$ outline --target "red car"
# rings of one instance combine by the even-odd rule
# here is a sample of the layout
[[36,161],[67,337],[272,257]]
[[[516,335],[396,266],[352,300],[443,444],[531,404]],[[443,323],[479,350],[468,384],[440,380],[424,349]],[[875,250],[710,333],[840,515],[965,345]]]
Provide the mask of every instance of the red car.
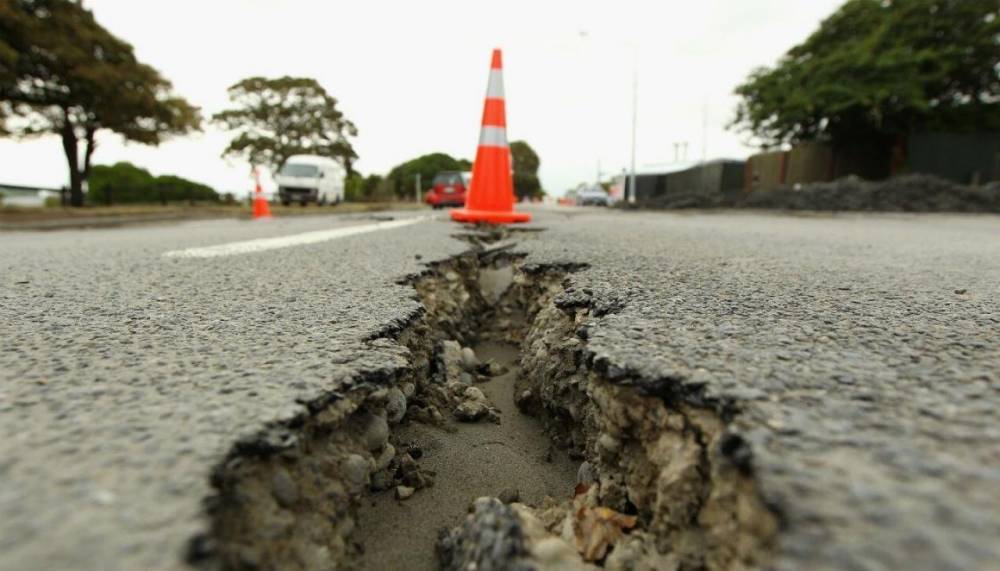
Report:
[[442,171],[437,174],[433,180],[432,187],[425,195],[425,202],[435,209],[454,206],[464,206],[470,179],[470,173],[455,171]]

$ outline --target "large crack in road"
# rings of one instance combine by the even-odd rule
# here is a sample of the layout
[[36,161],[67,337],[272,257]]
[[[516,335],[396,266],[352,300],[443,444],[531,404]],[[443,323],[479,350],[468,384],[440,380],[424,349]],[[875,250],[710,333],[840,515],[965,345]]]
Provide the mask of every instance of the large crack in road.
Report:
[[[975,217],[869,216],[797,217],[725,213],[676,215],[593,211],[566,216],[539,211],[545,233],[512,233],[500,242],[453,238],[456,226],[436,221],[361,239],[209,260],[161,258],[162,251],[339,227],[344,220],[279,220],[261,227],[219,222],[168,227],[10,236],[4,259],[9,274],[0,305],[4,328],[0,400],[2,568],[183,568],[190,561],[209,568],[341,568],[362,566],[391,542],[429,565],[480,562],[484,546],[498,549],[497,566],[573,560],[574,565],[692,567],[980,569],[998,560],[997,423],[1000,255],[996,219]],[[453,519],[420,526],[418,503],[454,488],[448,460],[406,432],[418,430],[445,443],[450,425],[482,432],[488,443],[525,418],[539,443],[553,442],[556,460],[572,455],[571,474],[557,479],[549,503],[519,484],[521,506],[499,484],[457,495]],[[470,346],[488,360],[476,337],[506,319],[518,334],[515,413],[504,407],[500,423],[457,424],[453,411],[470,396],[449,390],[442,365]],[[380,521],[366,512],[374,499],[396,510],[394,533],[372,543],[363,530]],[[498,370],[461,370],[498,410]],[[498,305],[480,286],[506,263],[515,281]],[[440,560],[433,555],[439,526],[448,528]],[[525,312],[524,324],[502,313],[505,305]],[[397,486],[415,489],[411,498],[396,502]]]
[[204,567],[308,569],[351,568],[464,569],[559,568],[668,569],[739,569],[767,561],[776,529],[776,517],[759,501],[745,449],[714,410],[609,381],[596,370],[586,352],[585,321],[591,309],[563,285],[566,273],[578,268],[527,266],[495,232],[466,236],[473,251],[430,267],[412,283],[426,311],[415,320],[369,342],[397,346],[406,364],[393,376],[365,379],[318,403],[310,403],[311,414],[265,435],[257,445],[235,449],[213,478],[218,495],[211,499],[212,534],[192,542],[189,560]]

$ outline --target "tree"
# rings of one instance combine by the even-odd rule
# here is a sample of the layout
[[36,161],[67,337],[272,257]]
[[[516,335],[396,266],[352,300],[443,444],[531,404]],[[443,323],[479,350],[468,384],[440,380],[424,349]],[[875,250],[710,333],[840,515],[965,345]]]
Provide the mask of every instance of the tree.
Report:
[[273,79],[254,77],[245,79],[228,88],[229,98],[237,107],[214,115],[213,120],[238,133],[224,151],[224,155],[245,157],[251,164],[265,166],[273,172],[277,171],[288,157],[298,154],[310,154],[340,159],[349,175],[357,155],[348,139],[357,135],[357,128],[337,108],[337,101],[315,79],[287,77]]
[[60,136],[70,172],[70,199],[73,206],[83,206],[83,184],[89,177],[92,157],[97,145],[96,134],[103,129],[116,132],[128,140],[155,145],[171,134],[182,134],[200,128],[200,116],[197,108],[171,93],[171,84],[154,69],[135,58],[132,46],[113,35],[97,23],[90,11],[70,0],[0,0],[0,134],[28,137],[53,133]]
[[774,68],[757,68],[735,92],[741,99],[732,126],[754,135],[766,147],[815,140],[844,145],[875,141],[888,142],[912,132],[922,130],[960,130],[1000,128],[1000,5],[996,0],[849,0],[803,43],[791,49]]
[[345,180],[345,200],[353,202],[368,202],[377,200],[379,198],[376,193],[383,179],[381,175],[372,174],[365,177],[355,171]]
[[95,204],[130,203],[154,203],[206,201],[217,202],[220,198],[216,191],[210,187],[175,175],[163,175],[154,177],[147,170],[127,162],[120,162],[110,166],[95,165],[92,170],[88,200]]
[[[127,162],[120,162],[113,165],[95,165],[92,169],[87,199],[93,204],[105,204],[109,205],[115,202],[147,202],[142,200],[154,183],[154,177],[149,171]],[[154,202],[155,198],[147,201]]]
[[512,158],[514,192],[518,199],[542,197],[545,193],[542,189],[537,173],[540,166],[540,159],[533,149],[525,141],[514,141],[509,144]]
[[455,158],[443,153],[431,153],[408,161],[396,166],[386,175],[386,179],[391,186],[392,192],[397,198],[412,199],[414,192],[414,186],[417,174],[421,176],[421,193],[431,188],[434,176],[441,171],[469,171],[472,165],[468,160]]

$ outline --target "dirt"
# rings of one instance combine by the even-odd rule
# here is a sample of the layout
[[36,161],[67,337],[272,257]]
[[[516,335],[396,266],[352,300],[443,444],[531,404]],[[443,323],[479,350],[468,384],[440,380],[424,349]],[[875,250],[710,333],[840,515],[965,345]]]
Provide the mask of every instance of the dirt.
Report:
[[571,496],[579,464],[562,452],[553,451],[539,420],[522,414],[515,406],[513,393],[518,348],[507,343],[488,341],[473,346],[477,356],[484,361],[490,359],[512,369],[507,373],[478,385],[503,415],[499,425],[484,421],[475,424],[449,423],[445,429],[412,422],[395,433],[398,442],[415,443],[422,451],[421,466],[437,472],[435,484],[402,501],[396,499],[392,490],[376,494],[359,506],[354,539],[366,547],[356,566],[361,569],[397,569],[430,570],[439,568],[434,548],[440,530],[454,525],[464,517],[473,501],[480,496],[497,496],[516,489],[521,502],[539,505],[546,496],[562,498]]
[[794,186],[782,186],[723,196],[696,192],[672,192],[643,201],[638,207],[672,209],[697,208],[737,208],[821,211],[938,212],[1000,213],[1000,182],[994,182],[978,187],[961,185],[929,175],[912,174],[899,176],[883,181],[868,181],[852,176],[829,182],[808,183]]
[[741,199],[737,206],[749,208],[772,208],[797,210],[846,211],[946,212],[1000,212],[1000,184],[994,183],[980,187],[963,186],[930,175],[905,175],[882,181],[867,181],[854,177],[847,177],[830,182],[810,183],[795,187],[784,187],[750,193]]

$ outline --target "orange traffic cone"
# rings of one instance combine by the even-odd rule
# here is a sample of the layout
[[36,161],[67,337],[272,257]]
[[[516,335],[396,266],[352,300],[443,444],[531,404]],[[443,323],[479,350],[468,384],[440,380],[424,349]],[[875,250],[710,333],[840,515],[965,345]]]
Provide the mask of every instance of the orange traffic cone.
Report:
[[493,52],[487,93],[485,102],[480,139],[465,207],[451,212],[452,219],[461,222],[481,222],[497,224],[530,221],[530,214],[513,211],[514,196],[511,172],[511,158],[506,136],[505,108],[502,73],[501,51],[496,48]]
[[269,219],[272,217],[270,212],[269,205],[263,194],[259,179],[259,171],[254,167],[253,172],[255,180],[255,185],[253,205],[253,219]]

